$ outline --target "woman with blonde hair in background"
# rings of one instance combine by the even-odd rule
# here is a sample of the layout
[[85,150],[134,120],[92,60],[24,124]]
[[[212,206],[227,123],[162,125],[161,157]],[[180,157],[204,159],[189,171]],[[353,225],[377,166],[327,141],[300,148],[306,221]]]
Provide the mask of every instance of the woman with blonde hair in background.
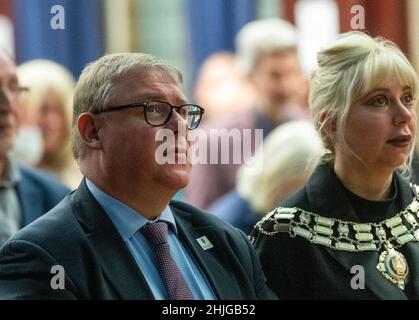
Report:
[[44,148],[39,160],[35,165],[39,168],[44,170],[56,176],[64,183],[72,188],[77,187],[81,180],[81,174],[72,156],[69,143],[72,114],[72,107],[74,84],[74,80],[70,72],[62,66],[52,61],[46,60],[33,60],[22,64],[18,68],[18,78],[22,86],[28,88],[28,92],[22,97],[21,104],[24,113],[35,115],[36,119],[31,119],[37,123],[42,134]]
[[338,40],[318,53],[318,67],[311,76],[309,103],[315,125],[328,152],[303,188],[283,201],[280,206],[258,222],[251,236],[261,259],[269,286],[281,299],[419,299],[419,191],[414,185],[410,186],[407,179],[412,152],[415,144],[418,83],[417,74],[409,61],[395,44],[382,38],[373,38],[361,32],[351,32],[341,36]]

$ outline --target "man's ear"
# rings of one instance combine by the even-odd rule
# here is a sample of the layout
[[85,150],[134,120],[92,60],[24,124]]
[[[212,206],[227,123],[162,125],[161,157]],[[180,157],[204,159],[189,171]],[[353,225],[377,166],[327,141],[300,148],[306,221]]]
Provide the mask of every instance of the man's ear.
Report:
[[329,137],[333,137],[335,134],[337,130],[337,126],[336,123],[337,121],[336,116],[334,116],[327,112],[325,112],[320,115],[319,121],[323,130],[326,132]]
[[91,113],[87,112],[83,113],[78,117],[77,124],[80,136],[84,143],[89,147],[93,149],[101,149],[102,145],[100,137],[98,133],[99,128],[97,118]]

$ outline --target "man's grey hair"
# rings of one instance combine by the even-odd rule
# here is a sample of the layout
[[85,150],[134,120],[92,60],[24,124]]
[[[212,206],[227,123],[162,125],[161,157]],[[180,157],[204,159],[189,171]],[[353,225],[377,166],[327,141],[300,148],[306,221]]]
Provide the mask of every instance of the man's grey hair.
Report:
[[108,54],[89,64],[85,68],[82,72],[75,88],[73,105],[72,136],[71,142],[73,155],[77,160],[82,153],[82,148],[81,139],[78,131],[77,124],[78,117],[83,113],[97,111],[103,109],[115,96],[114,88],[117,82],[121,77],[134,71],[149,70],[161,71],[166,73],[179,83],[183,81],[181,72],[173,66],[156,57],[149,54],[139,53],[117,53],[115,54]]
[[286,51],[292,49],[297,49],[298,39],[296,28],[290,23],[284,20],[277,18],[271,18],[269,19],[259,20],[253,21],[247,24],[240,30],[235,39],[237,58],[239,64],[247,74],[253,71],[258,58],[263,53],[270,53]]

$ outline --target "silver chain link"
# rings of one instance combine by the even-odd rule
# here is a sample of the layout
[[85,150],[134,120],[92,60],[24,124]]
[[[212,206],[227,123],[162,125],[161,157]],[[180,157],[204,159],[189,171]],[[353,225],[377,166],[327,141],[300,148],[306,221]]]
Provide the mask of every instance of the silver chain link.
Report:
[[[404,210],[398,213],[393,217],[377,223],[359,223],[333,218],[326,218],[334,222],[330,228],[333,234],[326,237],[333,241],[331,245],[323,244],[333,250],[354,251],[380,251],[383,246],[395,248],[395,249],[400,247],[405,244],[397,241],[402,236],[410,234],[414,237],[407,242],[414,240],[419,242],[419,232],[418,235],[413,234],[419,230],[419,200],[416,196],[411,204]],[[268,236],[273,236],[284,231],[275,230],[272,226],[272,231],[267,230],[263,227],[270,222],[274,227],[278,220],[275,215],[279,213],[284,209],[288,211],[292,209],[294,214],[289,219],[289,224],[288,233],[292,238],[297,236],[293,231],[295,227],[300,227],[310,232],[312,235],[309,241],[313,243],[313,239],[317,236],[324,236],[316,231],[314,227],[322,225],[316,222],[311,228],[310,223],[304,222],[301,218],[302,215],[308,215],[311,221],[316,221],[316,218],[324,218],[319,215],[296,207],[292,208],[284,208],[280,207],[270,212],[254,226],[262,234]],[[372,232],[361,232],[364,234],[372,235],[372,241],[362,241],[342,235],[339,231],[339,237],[334,236],[335,231],[331,227],[340,225],[352,226],[352,230],[356,231],[359,226],[369,226],[370,230],[384,230],[386,234],[381,237]],[[386,229],[391,231],[400,226],[406,226],[406,231],[399,235],[393,235],[389,238]],[[337,242],[341,242],[342,240],[355,246],[355,250],[347,250],[335,247]],[[358,249],[360,244],[374,244],[377,249],[370,249],[362,250]],[[389,221],[394,221],[399,217],[401,222],[391,227],[386,226]],[[415,219],[408,221],[405,216],[409,214]],[[255,240],[253,235],[251,240]],[[299,221],[296,220],[297,216]]]

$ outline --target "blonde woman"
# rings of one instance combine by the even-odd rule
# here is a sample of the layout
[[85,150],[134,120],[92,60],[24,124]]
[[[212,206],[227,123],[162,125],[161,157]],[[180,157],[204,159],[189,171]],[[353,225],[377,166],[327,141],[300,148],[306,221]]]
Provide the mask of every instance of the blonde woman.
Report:
[[279,207],[270,213],[257,224],[252,234],[252,238],[259,254],[270,286],[282,299],[419,299],[419,228],[419,196],[415,186],[411,187],[403,175],[407,175],[416,132],[416,102],[418,86],[417,74],[402,52],[391,42],[381,38],[373,38],[360,32],[351,32],[343,35],[334,43],[318,53],[318,67],[312,75],[310,82],[310,107],[316,127],[328,152],[305,186],[282,202]]
[[46,60],[33,60],[19,66],[17,71],[20,83],[29,90],[22,98],[22,107],[32,112],[37,118],[36,120],[42,134],[44,149],[39,161],[36,166],[56,176],[65,184],[72,188],[76,188],[81,180],[81,174],[72,156],[69,143],[70,135],[72,111],[72,105],[74,85],[74,80],[70,72],[60,65],[52,61]]

